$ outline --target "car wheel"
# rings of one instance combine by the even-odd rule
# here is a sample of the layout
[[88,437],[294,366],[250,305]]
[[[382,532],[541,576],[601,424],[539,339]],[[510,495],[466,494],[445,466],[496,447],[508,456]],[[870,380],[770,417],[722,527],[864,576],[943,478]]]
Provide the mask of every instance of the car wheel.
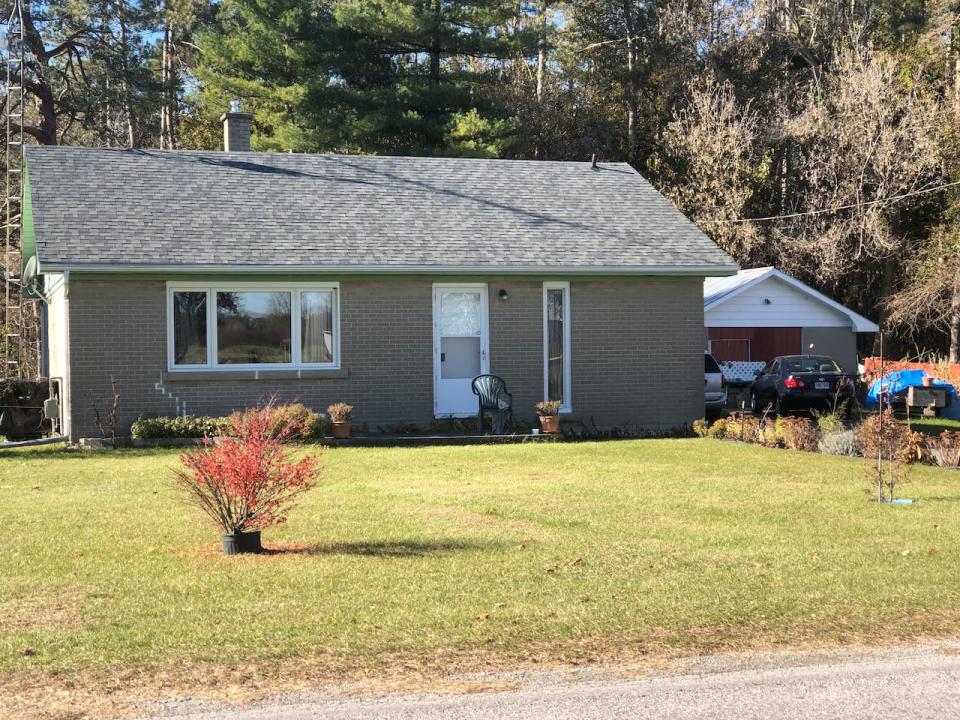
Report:
[[751,393],[750,405],[752,412],[756,415],[762,415],[762,408],[760,402],[758,398],[755,394]]

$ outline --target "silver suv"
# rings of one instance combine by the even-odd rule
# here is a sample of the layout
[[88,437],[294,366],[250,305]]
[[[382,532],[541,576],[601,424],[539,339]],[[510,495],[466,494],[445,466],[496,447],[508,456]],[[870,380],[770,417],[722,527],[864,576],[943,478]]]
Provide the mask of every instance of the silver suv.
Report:
[[719,365],[709,352],[705,350],[705,409],[707,415],[716,415],[721,413],[727,402],[727,391],[726,380]]

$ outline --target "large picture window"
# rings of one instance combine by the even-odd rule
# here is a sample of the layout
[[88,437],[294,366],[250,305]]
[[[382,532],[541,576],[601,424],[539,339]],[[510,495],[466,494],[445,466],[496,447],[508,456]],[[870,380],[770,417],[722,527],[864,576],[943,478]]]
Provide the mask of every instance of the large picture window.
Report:
[[561,402],[561,412],[571,412],[570,321],[570,292],[569,283],[561,282],[548,282],[543,285],[544,301],[544,399]]
[[293,286],[245,283],[228,286],[171,283],[168,287],[168,365],[171,370],[205,368],[214,369],[273,368],[338,368],[338,286],[334,284]]

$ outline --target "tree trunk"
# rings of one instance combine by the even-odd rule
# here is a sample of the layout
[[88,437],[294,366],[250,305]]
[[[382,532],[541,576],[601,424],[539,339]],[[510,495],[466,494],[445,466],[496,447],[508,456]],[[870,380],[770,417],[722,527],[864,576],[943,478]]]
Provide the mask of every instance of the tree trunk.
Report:
[[545,37],[541,36],[538,43],[538,52],[536,78],[536,99],[538,105],[542,104],[543,94],[543,85],[546,56],[546,42]]
[[122,90],[128,147],[132,149],[137,147],[136,120],[132,100],[132,95],[129,78],[129,47],[124,13],[125,7],[121,6],[119,14],[119,39],[122,56],[121,62],[122,74]]
[[[889,298],[893,293],[896,264],[893,258],[887,258],[882,261],[881,268],[880,299]],[[886,321],[888,313],[886,303],[879,301],[879,317],[880,333],[877,333],[874,342],[874,355],[878,354],[879,344],[881,341],[880,336],[884,331],[887,325]]]
[[56,104],[53,90],[47,78],[49,55],[39,32],[34,24],[29,4],[23,8],[23,23],[25,42],[33,58],[26,63],[33,71],[34,78],[28,81],[25,77],[26,88],[33,96],[38,115],[38,125],[34,128],[22,128],[41,145],[58,145]]
[[950,327],[950,342],[949,359],[951,363],[960,363],[960,271],[958,271],[955,277],[952,296],[952,313]]
[[160,134],[159,143],[160,149],[174,149],[173,125],[175,94],[173,86],[173,62],[172,29],[168,21],[165,25],[162,47],[162,102],[160,124]]
[[637,67],[638,54],[636,46],[637,40],[635,33],[633,0],[623,0],[623,7],[626,31],[626,38],[628,81],[627,143],[628,149],[628,162],[635,163],[637,159],[638,137],[639,95],[639,78],[637,74]]
[[433,9],[434,13],[432,46],[430,50],[429,57],[430,64],[429,69],[429,82],[431,86],[435,87],[440,84],[441,65],[441,56],[440,37],[442,13],[442,0],[435,0]]

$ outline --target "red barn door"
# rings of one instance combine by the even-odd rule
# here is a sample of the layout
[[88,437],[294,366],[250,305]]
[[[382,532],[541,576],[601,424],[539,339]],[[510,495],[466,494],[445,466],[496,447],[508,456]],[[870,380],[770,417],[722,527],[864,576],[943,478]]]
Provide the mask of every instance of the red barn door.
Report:
[[801,328],[795,327],[771,328],[762,327],[758,328],[708,328],[712,354],[718,360],[766,362],[776,356],[802,354]]

